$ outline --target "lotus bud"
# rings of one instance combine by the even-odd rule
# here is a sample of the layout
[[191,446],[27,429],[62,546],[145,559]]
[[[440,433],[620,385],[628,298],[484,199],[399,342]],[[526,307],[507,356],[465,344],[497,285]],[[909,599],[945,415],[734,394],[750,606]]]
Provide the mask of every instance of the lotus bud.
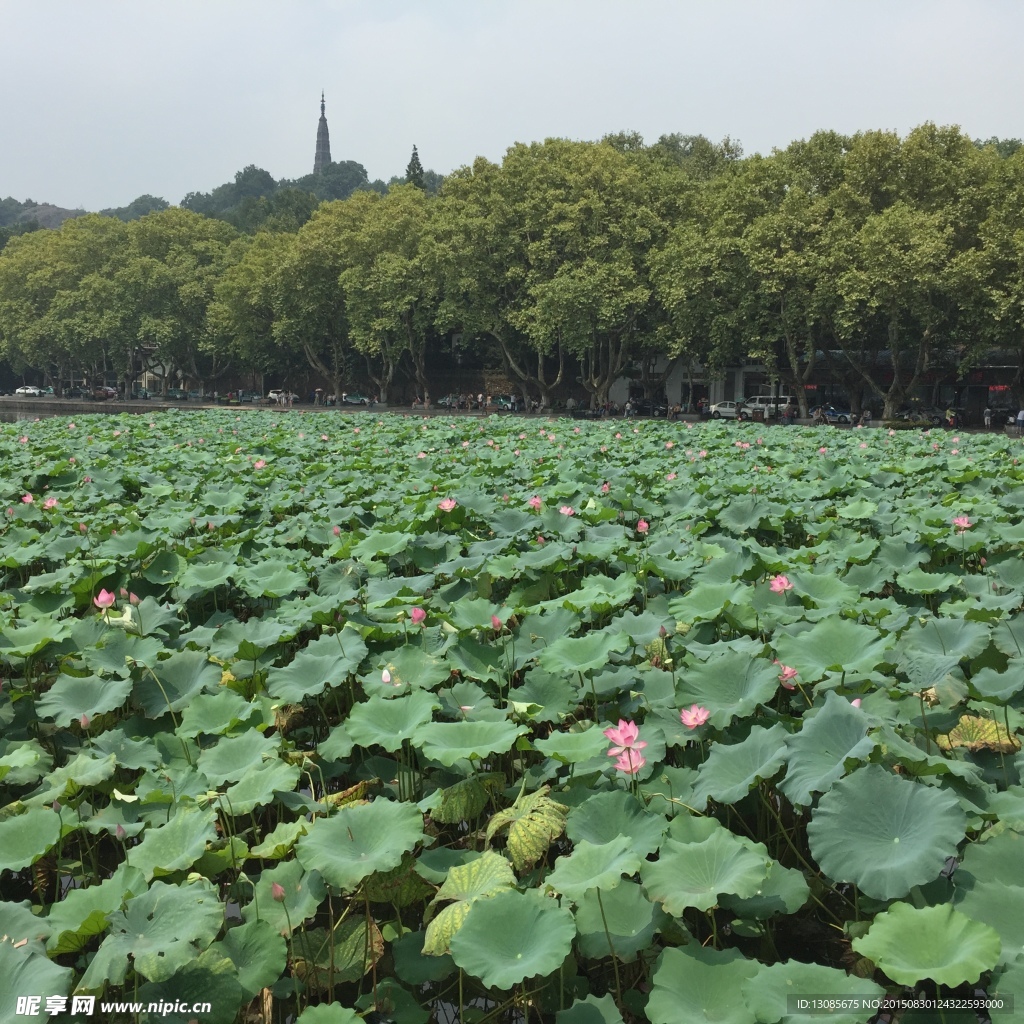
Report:
[[497,615],[491,615],[491,623],[494,630],[499,631],[502,629],[502,623],[500,619]]
[[286,894],[284,887],[275,881],[271,887],[271,895],[273,900],[280,903],[284,903]]

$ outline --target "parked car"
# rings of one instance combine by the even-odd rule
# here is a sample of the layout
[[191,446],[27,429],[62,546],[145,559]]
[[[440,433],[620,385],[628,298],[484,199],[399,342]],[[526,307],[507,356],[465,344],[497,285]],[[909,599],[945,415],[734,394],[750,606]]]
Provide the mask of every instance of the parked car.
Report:
[[151,393],[148,389],[140,387],[136,387],[132,392],[131,396],[133,400],[147,400],[151,398]]
[[819,410],[828,423],[847,424],[852,423],[852,414],[847,410],[841,410],[837,409],[832,405],[825,405],[810,409],[811,416],[814,417]]
[[658,417],[663,417],[667,416],[667,406],[665,403],[643,397],[631,399],[632,404],[635,415]]
[[742,402],[728,401],[724,401],[715,404],[710,407],[710,415],[713,419],[730,418],[741,420],[745,420],[750,419],[750,413]]
[[40,397],[43,393],[42,389],[34,385],[24,385],[16,389],[15,394],[22,396]]
[[357,405],[367,405],[371,404],[371,399],[367,396],[359,392],[342,393],[341,399],[342,404]]
[[93,389],[93,398],[99,400],[117,399],[119,396],[117,389],[108,385],[96,385]]
[[797,402],[793,396],[784,395],[774,396],[759,395],[745,399],[742,404],[751,417],[757,409],[763,411],[765,419],[778,417],[780,410],[788,404],[796,406]]

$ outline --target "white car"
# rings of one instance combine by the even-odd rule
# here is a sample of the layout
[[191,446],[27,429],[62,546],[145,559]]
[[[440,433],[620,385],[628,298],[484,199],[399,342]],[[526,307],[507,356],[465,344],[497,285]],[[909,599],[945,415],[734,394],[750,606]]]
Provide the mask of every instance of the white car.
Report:
[[710,414],[713,419],[730,418],[742,420],[746,420],[750,418],[750,412],[742,403],[738,403],[734,401],[724,401],[710,406]]
[[33,385],[27,385],[17,388],[15,394],[17,395],[39,397],[43,395],[43,390],[37,386]]

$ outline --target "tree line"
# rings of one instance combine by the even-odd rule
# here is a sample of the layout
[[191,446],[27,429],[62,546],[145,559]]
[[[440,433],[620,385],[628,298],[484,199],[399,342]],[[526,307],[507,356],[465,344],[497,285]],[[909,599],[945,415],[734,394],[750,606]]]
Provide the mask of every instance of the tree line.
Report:
[[0,255],[0,355],[20,372],[30,368],[62,381],[81,371],[114,374],[128,383],[145,367],[212,386],[233,376],[271,374],[283,381],[307,365],[337,392],[366,381],[386,400],[406,378],[427,402],[434,382],[461,360],[501,367],[527,397],[549,404],[560,386],[584,387],[595,405],[605,402],[613,381],[626,374],[654,391],[679,362],[713,375],[743,361],[760,362],[807,411],[807,385],[825,373],[890,417],[916,385],[938,368],[962,373],[999,352],[1017,367],[1013,385],[1019,394],[1024,369],[1024,156],[1016,140],[973,141],[958,129],[927,123],[909,132],[818,133],[769,155],[745,157],[735,143],[673,134],[650,144],[631,132],[592,142],[555,140],[511,146],[499,164],[480,158],[448,176],[433,194],[419,183],[365,189],[285,215],[297,189],[277,188],[268,196],[233,196],[234,204],[279,201],[283,209],[255,230],[210,215],[201,196],[130,221],[92,215],[10,239]]

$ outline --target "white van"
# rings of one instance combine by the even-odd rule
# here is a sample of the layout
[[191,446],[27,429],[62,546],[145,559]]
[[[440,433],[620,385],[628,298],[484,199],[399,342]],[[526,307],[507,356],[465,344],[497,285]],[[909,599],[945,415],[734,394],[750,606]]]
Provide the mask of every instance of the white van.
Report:
[[778,417],[780,410],[788,404],[797,405],[796,398],[787,395],[773,396],[763,395],[745,399],[743,403],[744,409],[752,415],[755,410],[763,410],[765,419]]

